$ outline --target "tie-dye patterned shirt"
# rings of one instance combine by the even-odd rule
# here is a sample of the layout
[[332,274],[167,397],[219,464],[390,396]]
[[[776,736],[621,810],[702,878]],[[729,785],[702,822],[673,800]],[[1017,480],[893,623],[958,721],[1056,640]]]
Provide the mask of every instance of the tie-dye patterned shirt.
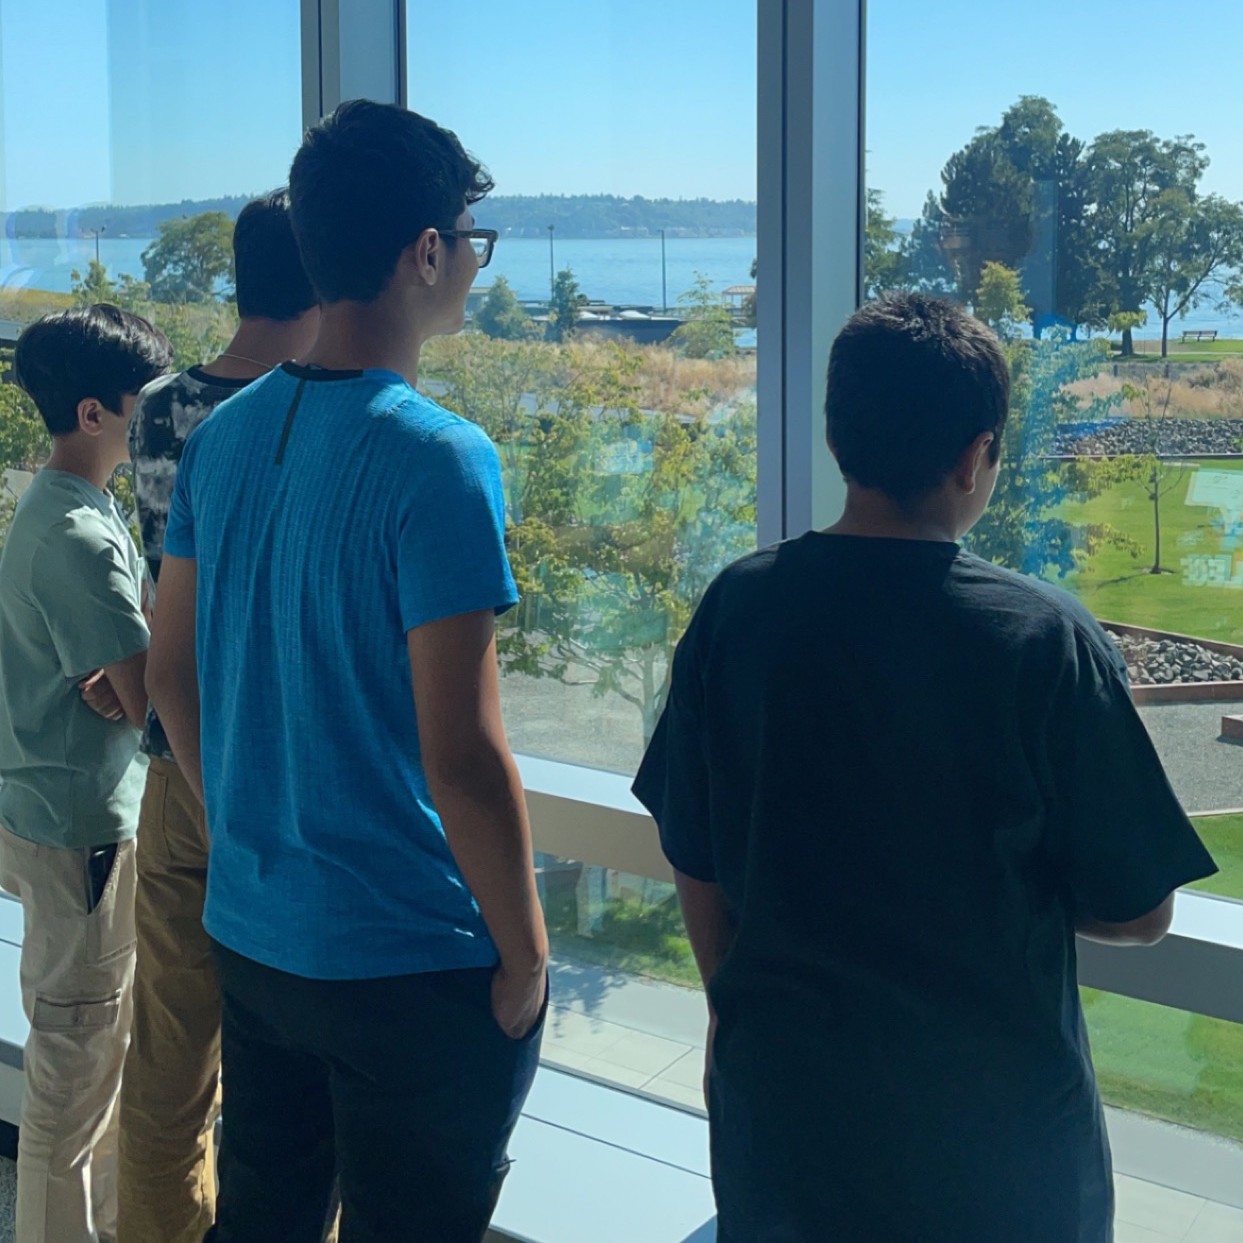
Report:
[[[172,499],[177,468],[187,437],[218,405],[247,387],[253,380],[211,376],[196,366],[182,373],[157,380],[143,390],[131,424],[130,441],[138,516],[144,555],[153,583],[157,583],[163,554],[165,531]],[[145,753],[169,760],[174,758],[157,716],[149,709],[142,743]]]

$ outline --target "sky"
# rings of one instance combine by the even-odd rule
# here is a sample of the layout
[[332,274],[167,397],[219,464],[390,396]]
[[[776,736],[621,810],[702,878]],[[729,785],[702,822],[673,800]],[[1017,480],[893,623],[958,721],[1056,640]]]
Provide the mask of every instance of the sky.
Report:
[[1243,129],[1240,125],[1240,57],[1243,53],[1243,4],[1236,0],[1204,0],[1194,8],[1182,9],[1166,0],[1129,0],[1125,5],[1033,4],[1007,0],[868,0],[867,137],[869,184],[884,190],[887,210],[901,219],[918,215],[928,188],[940,189],[939,175],[947,157],[967,142],[977,127],[996,125],[1007,107],[1024,94],[1044,95],[1055,105],[1068,132],[1084,140],[1113,129],[1150,129],[1163,138],[1192,133],[1205,143],[1212,162],[1201,187],[1243,201]]
[[[451,127],[492,170],[499,193],[576,193],[753,199],[755,195],[756,0],[471,0],[408,0],[410,105]],[[301,128],[299,0],[0,0],[0,208],[158,202],[257,192],[282,183]],[[1051,98],[1071,132],[1085,139],[1110,128],[1151,128],[1164,137],[1195,132],[1213,160],[1204,187],[1243,201],[1243,127],[1238,126],[1232,54],[1243,47],[1243,5],[1236,0],[1203,0],[1193,20],[1161,0],[1130,0],[1121,36],[1104,10],[1019,4],[1001,0],[869,0],[867,127],[869,183],[883,190],[892,215],[914,217],[948,156],[1025,92]]]

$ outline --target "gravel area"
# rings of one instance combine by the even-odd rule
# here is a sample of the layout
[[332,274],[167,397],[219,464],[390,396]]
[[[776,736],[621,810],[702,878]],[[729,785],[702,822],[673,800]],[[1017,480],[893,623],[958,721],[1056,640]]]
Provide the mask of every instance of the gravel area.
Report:
[[1220,741],[1220,723],[1223,716],[1243,713],[1243,700],[1223,703],[1147,705],[1137,709],[1148,729],[1171,782],[1185,809],[1191,814],[1243,808],[1243,746]]
[[[1159,422],[1156,447],[1160,455],[1173,457],[1243,452],[1243,419],[1216,418],[1205,419],[1161,418]],[[1145,454],[1152,451],[1151,429],[1145,420],[1124,418],[1105,425],[1073,423],[1062,424],[1055,433],[1054,452],[1058,454],[1100,455]]]
[[1243,680],[1243,659],[1216,652],[1193,642],[1146,638],[1124,634],[1110,634],[1125,656],[1133,685],[1153,685],[1183,682],[1187,683]]

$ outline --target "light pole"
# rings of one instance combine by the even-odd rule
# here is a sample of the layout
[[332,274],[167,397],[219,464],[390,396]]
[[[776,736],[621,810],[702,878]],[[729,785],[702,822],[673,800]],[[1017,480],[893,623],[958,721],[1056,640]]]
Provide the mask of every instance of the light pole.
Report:
[[554,242],[555,224],[550,223],[547,227],[549,235],[550,288],[550,305],[555,292],[555,265]]
[[100,237],[106,230],[106,225],[103,225],[98,228],[88,231],[94,234],[95,250],[95,260],[98,265],[100,258]]
[[660,229],[661,247],[662,289],[662,310],[667,312],[667,290],[666,267],[666,238],[665,229]]

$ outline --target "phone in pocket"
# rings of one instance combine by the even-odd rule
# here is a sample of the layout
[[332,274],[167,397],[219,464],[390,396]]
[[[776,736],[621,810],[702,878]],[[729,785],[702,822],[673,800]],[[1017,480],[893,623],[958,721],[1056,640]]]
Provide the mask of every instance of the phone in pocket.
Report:
[[86,868],[87,914],[93,913],[101,902],[118,853],[118,843],[113,843],[109,845],[91,848],[87,851]]

